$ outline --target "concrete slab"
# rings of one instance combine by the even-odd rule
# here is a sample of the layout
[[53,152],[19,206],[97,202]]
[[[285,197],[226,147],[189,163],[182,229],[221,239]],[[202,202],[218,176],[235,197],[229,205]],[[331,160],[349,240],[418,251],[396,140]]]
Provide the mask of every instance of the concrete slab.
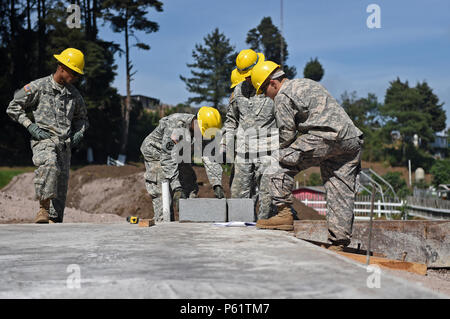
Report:
[[227,222],[227,214],[226,199],[197,198],[193,199],[180,199],[179,206],[179,222]]
[[254,207],[254,203],[253,199],[242,198],[231,198],[227,200],[228,221],[255,222]]
[[369,271],[364,266],[333,253],[296,238],[290,233],[281,231],[259,230],[254,227],[243,228],[220,227],[204,223],[162,223],[148,228],[144,228],[124,222],[117,224],[65,224],[43,225],[28,224],[12,225],[0,225],[0,298],[220,298],[283,298],[436,298],[443,297],[419,285],[383,272]]

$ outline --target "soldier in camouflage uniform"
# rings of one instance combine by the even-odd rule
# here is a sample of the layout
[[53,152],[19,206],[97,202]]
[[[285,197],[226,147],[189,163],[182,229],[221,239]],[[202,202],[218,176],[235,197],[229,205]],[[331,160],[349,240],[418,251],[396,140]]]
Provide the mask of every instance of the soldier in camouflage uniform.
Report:
[[[15,121],[26,127],[32,136],[31,143],[33,164],[37,167],[34,178],[36,199],[40,201],[40,209],[34,222],[39,223],[45,223],[62,222],[66,199],[68,184],[71,155],[71,148],[80,143],[88,126],[87,111],[82,97],[78,91],[72,84],[83,73],[84,57],[81,51],[70,48],[55,56],[59,62],[56,72],[51,75],[31,82],[15,93],[14,97],[7,109],[7,114]],[[35,122],[27,116],[27,111],[31,111]]]
[[[201,139],[202,134],[196,134],[197,124],[197,117],[201,118],[201,112],[205,109],[201,108],[200,115],[176,113],[165,117],[160,120],[158,126],[146,137],[141,146],[141,152],[144,156],[146,171],[144,178],[147,191],[151,195],[153,204],[155,221],[163,221],[162,194],[162,181],[167,180],[172,191],[175,207],[177,207],[179,198],[196,198],[198,193],[198,186],[195,173],[191,165],[192,153],[194,150],[195,139]],[[202,156],[202,158],[208,178],[217,198],[225,198],[222,186],[222,167],[214,158],[206,156]],[[178,154],[180,149],[187,150],[188,155],[181,160]],[[203,149],[208,142],[213,143],[212,136],[207,140],[202,139]],[[211,108],[206,107],[211,112],[215,112],[221,122],[219,113]]]
[[[234,175],[231,186],[231,198],[253,198],[259,200],[259,211],[257,219],[267,219],[272,215],[273,207],[269,189],[269,181],[268,176],[265,172],[267,162],[265,157],[270,153],[272,149],[277,149],[277,141],[278,141],[274,111],[274,104],[272,100],[261,95],[256,95],[256,91],[251,83],[250,77],[252,65],[265,60],[261,53],[256,53],[252,50],[242,50],[237,58],[237,70],[241,71],[244,81],[237,84],[230,99],[225,121],[221,148],[226,149],[227,153],[235,154],[234,161]],[[256,63],[252,61],[252,57],[257,59]]]
[[280,142],[279,161],[281,168],[271,179],[271,190],[274,201],[278,208],[278,215],[256,226],[260,228],[281,229],[292,229],[292,217],[288,217],[287,212],[292,204],[292,191],[294,184],[294,176],[300,171],[313,166],[320,166],[322,177],[327,194],[327,209],[328,239],[334,249],[341,250],[350,243],[354,216],[353,213],[357,179],[360,173],[361,161],[362,133],[354,124],[344,110],[322,85],[309,79],[300,79],[288,80],[277,64],[268,61],[257,70],[252,72],[252,83],[258,91],[273,99],[275,103],[275,112],[280,134]]

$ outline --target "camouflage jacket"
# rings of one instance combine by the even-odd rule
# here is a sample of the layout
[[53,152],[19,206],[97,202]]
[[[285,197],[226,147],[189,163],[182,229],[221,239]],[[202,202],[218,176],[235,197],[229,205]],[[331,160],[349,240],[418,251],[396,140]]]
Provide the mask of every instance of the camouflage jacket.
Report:
[[295,140],[297,133],[306,134],[306,133],[329,140],[342,140],[360,136],[363,134],[354,124],[345,111],[321,84],[309,79],[298,79],[290,80],[286,79],[283,83],[279,91],[274,100],[275,104],[275,112],[280,134],[280,147],[285,148]]
[[33,121],[27,116],[27,112],[31,111],[34,118],[34,123],[54,136],[58,137],[61,141],[68,140],[76,131],[84,132],[89,126],[86,107],[83,98],[75,87],[69,84],[62,86],[55,82],[52,75],[33,81],[16,92],[6,111],[11,118],[27,128]]
[[278,140],[274,110],[274,104],[271,99],[262,95],[257,95],[255,89],[250,83],[243,81],[236,86],[230,99],[223,130],[222,145],[230,145],[236,135],[236,152],[241,153],[250,153],[272,149],[270,145],[276,146],[271,140]]
[[[182,162],[192,162],[192,154],[194,151],[195,139],[190,136],[189,129],[192,121],[196,115],[190,114],[175,113],[161,119],[158,126],[146,137],[141,146],[141,151],[146,161],[160,161],[164,179],[169,179],[172,190],[180,187],[178,164]],[[211,186],[222,185],[222,166],[210,156],[201,156]],[[185,150],[188,147],[186,154],[179,155],[179,149]],[[206,144],[202,144],[201,146],[202,150]]]

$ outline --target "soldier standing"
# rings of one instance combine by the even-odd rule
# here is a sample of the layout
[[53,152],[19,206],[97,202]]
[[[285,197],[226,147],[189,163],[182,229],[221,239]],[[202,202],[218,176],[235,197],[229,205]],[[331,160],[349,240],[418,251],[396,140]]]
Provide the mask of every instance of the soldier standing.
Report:
[[[141,146],[141,153],[143,154],[146,168],[145,179],[146,188],[152,199],[155,221],[163,221],[162,194],[162,180],[168,180],[172,191],[173,201],[177,210],[179,198],[196,198],[199,191],[195,173],[191,164],[194,141],[193,137],[198,136],[202,139],[202,149],[207,145],[214,142],[214,137],[222,126],[220,113],[213,107],[201,107],[196,115],[192,114],[176,113],[165,117],[160,120],[158,126],[146,137]],[[211,156],[202,156],[203,161],[208,178],[217,198],[225,198],[222,186],[222,165]],[[179,158],[179,149],[174,148],[183,144],[187,147],[187,160]]]
[[274,111],[274,104],[271,99],[257,94],[251,83],[250,75],[254,66],[264,60],[264,55],[249,49],[241,51],[236,59],[236,68],[232,73],[232,82],[235,87],[229,102],[225,123],[221,149],[226,150],[227,154],[236,154],[232,160],[229,155],[227,161],[234,161],[234,174],[231,186],[231,198],[257,198],[259,202],[259,211],[257,219],[268,219],[273,209],[272,200],[270,196],[268,176],[264,173],[266,166],[265,156],[270,152],[272,148],[278,146],[272,141],[278,141]]
[[[82,97],[78,91],[72,84],[83,74],[84,62],[84,56],[82,52],[73,48],[68,48],[58,55],[54,55],[58,63],[55,73],[46,77],[33,81],[16,92],[6,111],[13,120],[23,125],[31,133],[31,146],[33,154],[33,162],[36,167],[34,180],[36,197],[40,204],[40,209],[35,219],[35,223],[49,223],[62,222],[66,199],[68,184],[71,155],[71,148],[77,146],[81,141],[88,126],[87,111]],[[27,111],[31,111],[35,122],[27,116]]]
[[354,124],[344,110],[322,85],[309,79],[299,79],[289,80],[285,76],[279,65],[271,61],[266,61],[255,67],[252,73],[252,82],[258,93],[262,93],[274,100],[276,118],[279,129],[280,139],[279,161],[281,168],[271,179],[271,192],[278,211],[277,215],[267,220],[257,222],[257,228],[293,230],[293,223],[290,207],[292,203],[292,191],[294,184],[294,176],[300,171],[313,166],[320,166],[322,177],[327,194],[327,211],[328,239],[333,250],[341,250],[350,244],[354,217],[353,213],[357,179],[361,168],[361,149],[363,142],[362,133]]

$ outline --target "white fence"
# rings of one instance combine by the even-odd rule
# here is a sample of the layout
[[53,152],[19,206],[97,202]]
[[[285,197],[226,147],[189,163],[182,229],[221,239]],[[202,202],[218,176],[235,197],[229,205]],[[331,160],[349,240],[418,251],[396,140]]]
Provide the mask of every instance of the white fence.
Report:
[[[373,212],[375,217],[379,218],[384,217],[387,219],[391,219],[395,215],[401,215],[403,210],[407,214],[402,218],[407,218],[407,216],[411,216],[419,217],[431,220],[450,220],[450,201],[444,201],[436,199],[429,199],[417,198],[410,196],[407,200],[395,201],[391,199],[387,199],[390,201],[384,201],[377,199],[374,203],[374,208]],[[356,220],[366,220],[370,218],[370,209],[371,207],[370,196],[363,197],[359,196],[358,197],[355,202],[354,213]],[[314,209],[321,215],[326,215],[327,212],[325,200],[310,200],[306,199],[300,201],[305,204],[305,205]]]
[[[384,214],[388,219],[394,214],[402,214],[401,208],[407,203],[405,201],[393,202],[395,201],[385,202],[380,201],[382,200],[378,200],[374,202],[374,208],[373,212],[375,217],[381,218]],[[357,199],[355,202],[354,214],[356,219],[366,219],[370,217],[371,201],[362,201]],[[326,215],[327,211],[326,206],[326,200],[318,201],[313,201],[306,199],[301,201],[307,206],[315,209],[318,213],[322,215]]]
[[429,197],[425,198],[414,196],[409,196],[407,199],[407,205],[406,210],[408,215],[433,220],[450,220],[450,200],[444,200],[436,198]]

